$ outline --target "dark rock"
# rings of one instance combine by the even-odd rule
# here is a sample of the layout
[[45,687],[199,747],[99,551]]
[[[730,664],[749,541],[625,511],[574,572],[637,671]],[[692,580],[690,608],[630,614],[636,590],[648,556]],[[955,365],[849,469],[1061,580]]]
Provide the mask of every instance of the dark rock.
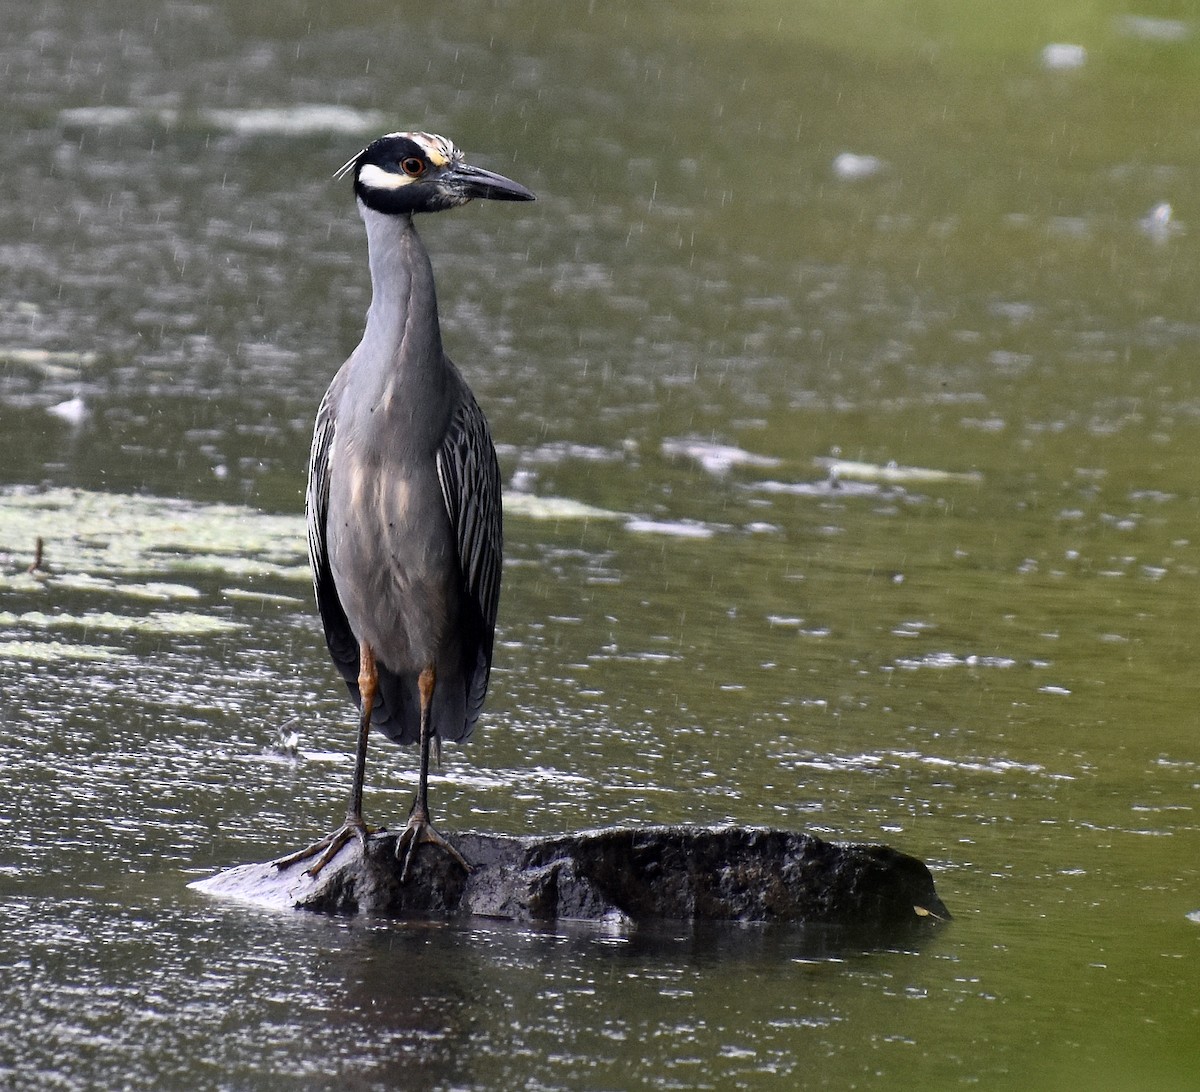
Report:
[[474,833],[458,835],[453,840],[472,868],[469,874],[437,847],[422,846],[414,859],[407,882],[400,882],[401,864],[394,855],[396,834],[381,833],[370,837],[365,856],[352,841],[314,879],[304,871],[307,861],[280,870],[270,863],[240,865],[189,885],[200,891],[270,906],[333,913],[368,912],[398,917],[444,918],[474,915],[520,921],[586,920],[631,923],[660,919],[753,922],[779,921],[885,930],[951,916],[936,893],[929,869],[920,861],[886,846],[829,843],[810,835],[769,829],[653,827],[603,830],[551,837],[527,837]]

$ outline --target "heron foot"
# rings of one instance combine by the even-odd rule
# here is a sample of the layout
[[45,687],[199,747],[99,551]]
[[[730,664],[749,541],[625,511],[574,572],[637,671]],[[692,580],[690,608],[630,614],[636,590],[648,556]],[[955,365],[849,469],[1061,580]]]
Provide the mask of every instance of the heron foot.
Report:
[[414,813],[410,818],[407,826],[397,839],[395,853],[397,858],[403,857],[404,862],[401,874],[401,882],[406,884],[411,865],[418,847],[423,844],[430,844],[438,847],[460,865],[465,872],[471,872],[470,866],[460,852],[436,830],[425,816]]
[[361,819],[348,816],[346,821],[339,829],[299,851],[277,859],[271,862],[275,868],[282,869],[303,860],[321,854],[318,860],[305,871],[307,875],[316,877],[350,839],[357,836],[365,855],[367,840],[372,831]]

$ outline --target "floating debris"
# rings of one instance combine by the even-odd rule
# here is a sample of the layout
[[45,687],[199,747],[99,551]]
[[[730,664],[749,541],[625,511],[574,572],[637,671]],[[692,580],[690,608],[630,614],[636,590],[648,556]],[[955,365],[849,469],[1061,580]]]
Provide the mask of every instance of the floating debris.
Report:
[[549,520],[625,519],[626,514],[597,507],[569,498],[557,497],[544,497],[524,492],[506,492],[503,498],[503,506],[506,515],[518,515],[533,519]]
[[632,518],[625,523],[625,530],[637,533],[651,533],[683,538],[703,539],[712,538],[716,531],[710,526],[698,521],[686,520],[675,521],[640,518]]
[[66,642],[38,640],[0,640],[0,661],[19,661],[57,664],[69,660],[90,660],[121,661],[134,659],[121,649],[109,646],[90,644],[75,644]]
[[1087,63],[1087,49],[1079,44],[1059,43],[1051,43],[1044,47],[1041,54],[1041,62],[1043,67],[1049,70],[1069,70],[1081,68]]
[[277,593],[272,593],[250,588],[227,587],[221,589],[221,596],[226,599],[244,600],[262,604],[270,603],[291,606],[308,607],[308,600],[295,596]]
[[734,466],[748,466],[768,468],[777,467],[782,462],[779,458],[754,454],[735,446],[700,440],[679,438],[663,440],[661,449],[665,455],[686,457],[695,460],[708,472],[721,476],[727,474]]
[[919,656],[898,658],[895,662],[897,667],[907,670],[930,669],[944,670],[958,667],[1007,669],[1015,667],[1018,663],[1014,658],[1002,656],[970,654],[963,655],[946,651],[934,651]]
[[362,111],[341,105],[327,104],[298,104],[290,107],[252,109],[208,109],[200,112],[200,118],[205,123],[243,135],[304,135],[314,133],[352,133],[373,131],[385,126],[385,116],[377,111]]
[[172,126],[178,121],[180,112],[172,108],[150,108],[127,106],[86,106],[61,110],[58,115],[59,124],[66,126],[87,128],[125,126],[148,122],[155,122],[164,126]]
[[[56,586],[85,583],[120,592],[126,587],[138,598],[179,598],[188,594],[176,577],[183,572],[218,571],[228,578],[266,576],[308,582],[304,521],[300,516],[277,516],[234,505],[205,505],[164,498],[103,493],[62,488],[41,490],[24,487],[0,488],[0,553],[28,557],[28,545],[39,537],[53,544],[54,568],[48,579]],[[0,573],[0,586],[7,579]]]
[[625,458],[625,452],[601,446],[584,444],[568,441],[553,441],[541,445],[531,450],[524,450],[520,452],[521,461],[537,464],[558,464],[569,459],[591,462],[616,462]]
[[196,600],[202,597],[200,591],[190,585],[158,581],[142,583],[125,583],[121,585],[121,591],[124,595],[144,600],[165,601],[185,599]]
[[883,172],[886,168],[886,162],[873,155],[865,155],[848,152],[842,152],[835,157],[832,163],[833,174],[839,179],[845,181],[854,181],[873,177]]
[[1169,202],[1161,202],[1150,209],[1146,215],[1138,221],[1138,225],[1143,234],[1157,242],[1165,241],[1174,235],[1183,234],[1183,226],[1173,219],[1173,208]]
[[84,128],[130,126],[149,123],[171,128],[187,124],[191,119],[196,123],[244,135],[304,135],[318,133],[356,133],[373,131],[384,126],[385,116],[376,111],[362,111],[335,104],[298,104],[286,107],[249,109],[206,109],[191,113],[172,108],[150,108],[127,106],[87,106],[59,111],[58,120],[63,126]]
[[869,496],[878,496],[883,492],[882,487],[878,482],[844,481],[831,474],[814,481],[786,482],[774,480],[766,480],[754,484],[753,489],[767,493],[801,496],[830,497],[834,496],[847,498]]
[[1144,41],[1162,44],[1180,43],[1191,37],[1191,26],[1182,20],[1135,15],[1125,15],[1113,20],[1118,33]]
[[299,749],[300,734],[293,726],[299,718],[291,718],[277,728],[277,740],[263,748],[263,754],[275,758],[279,758],[295,761],[303,757]]
[[833,480],[852,479],[867,482],[905,483],[952,482],[979,483],[984,479],[979,471],[950,471],[941,469],[904,466],[891,462],[884,464],[876,464],[830,457],[816,457],[813,464],[825,468]]
[[137,615],[107,611],[91,611],[81,614],[29,611],[18,613],[0,610],[0,627],[7,629],[15,627],[42,629],[80,629],[86,632],[108,632],[126,635],[133,633],[160,635],[198,636],[231,632],[241,629],[240,624],[228,619],[195,612],[153,611],[146,615]]
[[51,379],[76,378],[81,368],[88,367],[96,362],[97,354],[93,352],[59,351],[8,346],[0,346],[0,362],[34,370]]
[[74,426],[79,426],[90,414],[90,410],[81,396],[76,395],[72,398],[47,407],[47,412],[61,419]]

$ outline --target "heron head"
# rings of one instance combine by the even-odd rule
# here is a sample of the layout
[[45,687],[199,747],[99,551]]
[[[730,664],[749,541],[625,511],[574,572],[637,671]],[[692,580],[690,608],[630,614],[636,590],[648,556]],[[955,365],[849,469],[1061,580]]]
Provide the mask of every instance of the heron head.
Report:
[[355,195],[371,209],[388,215],[438,211],[463,205],[474,199],[521,201],[534,200],[534,194],[523,186],[503,176],[465,163],[461,152],[451,141],[438,135],[420,132],[396,132],[376,139],[340,168],[335,177],[353,175]]

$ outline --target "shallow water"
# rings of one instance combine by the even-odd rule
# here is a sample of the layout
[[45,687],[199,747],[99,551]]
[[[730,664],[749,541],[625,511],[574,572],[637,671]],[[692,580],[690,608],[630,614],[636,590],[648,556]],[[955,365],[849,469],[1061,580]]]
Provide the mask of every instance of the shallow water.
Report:
[[[185,1087],[1192,1087],[1200,1052],[1195,969],[1200,950],[1196,645],[1198,389],[1195,230],[1200,25],[1168,11],[1011,9],[990,16],[935,4],[786,7],[455,5],[411,17],[370,1],[345,14],[295,5],[0,2],[7,125],[0,129],[0,745],[0,1082],[16,1088]],[[493,688],[476,738],[447,753],[430,791],[442,827],[522,831],[665,822],[770,824],[892,844],[929,861],[955,922],[922,943],[883,952],[798,930],[549,931],[294,919],[216,903],[185,888],[191,878],[300,844],[339,816],[349,776],[352,714],[328,664],[310,600],[301,511],[310,423],[322,390],[359,333],[369,291],[361,226],[332,171],[373,134],[402,125],[446,132],[476,160],[534,188],[533,206],[479,205],[421,222],[438,279],[445,338],[490,416],[508,486],[505,579]],[[367,818],[396,822],[415,785],[414,755],[380,743],[370,754]],[[40,536],[48,573],[26,574]]]

